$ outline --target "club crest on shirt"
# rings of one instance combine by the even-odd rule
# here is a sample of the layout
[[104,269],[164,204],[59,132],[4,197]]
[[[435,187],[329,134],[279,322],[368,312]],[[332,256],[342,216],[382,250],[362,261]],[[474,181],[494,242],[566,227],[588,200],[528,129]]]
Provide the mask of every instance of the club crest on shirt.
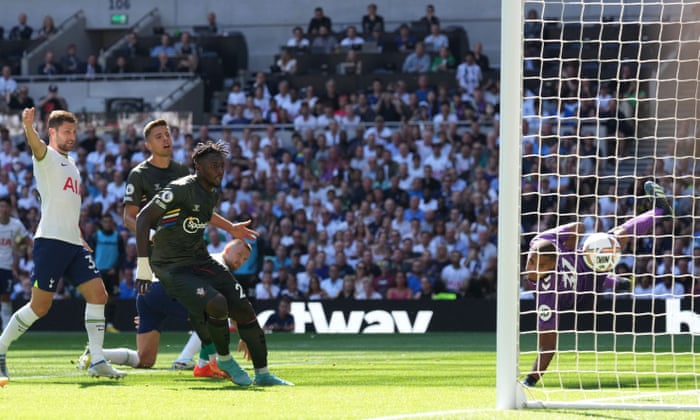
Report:
[[198,204],[194,204],[193,208],[192,209],[193,212],[199,212],[200,210],[200,205]]
[[203,297],[207,294],[206,293],[205,289],[200,287],[201,288],[197,288],[195,292],[197,296]]
[[537,309],[538,315],[541,320],[545,322],[552,318],[552,312],[551,307],[545,304],[541,304]]
[[197,217],[190,216],[186,218],[183,222],[182,226],[183,230],[187,233],[193,234],[194,233],[198,233],[200,229],[204,230],[207,226],[207,223],[201,223]]

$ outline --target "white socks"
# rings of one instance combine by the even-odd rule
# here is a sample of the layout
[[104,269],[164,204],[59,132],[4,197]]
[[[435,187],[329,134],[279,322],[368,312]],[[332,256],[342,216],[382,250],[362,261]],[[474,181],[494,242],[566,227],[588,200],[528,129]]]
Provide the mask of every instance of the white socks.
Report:
[[6,302],[2,301],[4,302],[0,302],[0,319],[2,320],[2,324],[0,327],[0,329],[5,329],[9,324],[10,320],[12,316],[12,302]]
[[135,368],[139,367],[140,359],[137,352],[133,350],[125,348],[118,348],[114,349],[104,349],[103,352],[105,359],[109,360],[111,363],[119,365],[126,365]]
[[85,314],[85,326],[88,337],[88,345],[91,355],[91,363],[94,364],[105,359],[103,352],[103,348],[105,329],[105,325],[104,304],[96,304],[86,303]]
[[198,336],[194,331],[190,336],[188,341],[183,349],[181,353],[176,360],[186,360],[190,359],[194,360],[196,354],[200,351],[201,345],[201,341]]
[[5,354],[9,348],[10,344],[18,338],[29,329],[31,325],[39,319],[39,318],[32,310],[29,303],[27,303],[14,314],[0,336],[0,354]]

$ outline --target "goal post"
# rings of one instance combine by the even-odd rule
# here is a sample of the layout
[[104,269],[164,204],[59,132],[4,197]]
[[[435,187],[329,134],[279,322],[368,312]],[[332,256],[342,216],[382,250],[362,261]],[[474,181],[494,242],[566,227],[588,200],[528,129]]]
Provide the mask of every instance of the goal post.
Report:
[[[507,144],[519,144],[520,130],[522,86],[522,49],[506,47],[522,44],[522,34],[513,28],[523,28],[522,4],[521,0],[501,0],[501,72],[500,133],[501,137],[499,179],[498,263],[497,312],[497,407],[501,409],[512,409],[519,405],[520,390],[517,380],[518,364],[519,294],[517,281],[512,280],[519,278],[519,249],[515,246],[519,241],[519,230],[520,164],[521,156],[519,147],[502,147]],[[514,139],[507,142],[502,139]],[[510,243],[514,246],[502,246]]]
[[[700,195],[700,123],[700,0],[502,0],[501,69],[497,335],[496,402],[499,409],[528,408],[555,408],[700,410],[700,312],[700,202],[695,198]],[[649,179],[661,185],[675,209],[675,217],[654,219],[647,232],[635,236],[625,248],[614,277],[617,281],[590,291],[591,305],[561,309],[553,359],[535,387],[524,387],[521,382],[531,369],[538,354],[539,321],[553,315],[542,311],[537,295],[524,291],[531,298],[520,300],[528,240],[545,230],[571,222],[583,222],[584,235],[613,228],[652,208],[642,186]]]

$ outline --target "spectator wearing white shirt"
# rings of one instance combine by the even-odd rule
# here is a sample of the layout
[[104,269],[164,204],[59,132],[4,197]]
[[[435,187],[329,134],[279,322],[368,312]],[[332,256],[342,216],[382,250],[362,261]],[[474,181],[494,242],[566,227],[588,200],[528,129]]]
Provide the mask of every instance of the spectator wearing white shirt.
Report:
[[232,86],[227,98],[227,105],[244,105],[246,102],[246,94],[242,91],[240,82],[235,81]]
[[298,132],[304,132],[309,129],[314,130],[318,127],[318,122],[316,117],[311,114],[309,104],[305,102],[302,102],[299,112],[299,114],[294,120],[294,129]]
[[458,83],[460,92],[464,101],[469,101],[475,88],[481,84],[483,77],[480,66],[476,62],[472,52],[467,52],[464,62],[458,66],[456,74],[456,79]]
[[340,44],[341,46],[356,49],[362,48],[361,47],[364,42],[364,39],[357,34],[357,29],[353,26],[349,26],[346,30],[346,37],[342,39]]
[[635,286],[633,292],[635,299],[654,299],[654,287],[652,284],[651,277],[648,273],[644,273],[639,275]]
[[87,154],[86,160],[90,173],[100,172],[104,172],[105,159],[107,155],[106,147],[105,142],[102,138],[98,138],[95,144],[95,150]]
[[378,114],[375,118],[375,122],[374,126],[370,127],[365,131],[364,136],[365,140],[369,139],[370,136],[374,135],[378,143],[385,144],[390,140],[392,134],[392,130],[384,125],[384,118]]
[[287,41],[286,46],[288,47],[299,48],[299,49],[303,48],[307,48],[311,45],[308,39],[304,38],[304,36],[302,28],[298,26],[295,26],[292,31],[293,36]]
[[655,299],[659,299],[682,298],[685,293],[685,289],[682,283],[674,280],[674,277],[670,275],[665,275],[659,280],[654,288],[653,292],[653,296]]
[[18,86],[16,81],[12,78],[11,73],[11,68],[8,64],[2,67],[2,74],[0,78],[0,111],[7,112],[10,101],[12,96],[17,90]]
[[382,299],[382,295],[374,290],[374,286],[370,277],[366,277],[361,280],[362,288],[357,293],[355,299],[358,300],[378,300]]
[[433,170],[433,176],[438,179],[441,179],[448,169],[452,167],[452,163],[449,158],[448,154],[442,152],[443,148],[443,144],[439,141],[435,141],[432,145],[432,150],[431,154],[424,159],[423,164],[425,166],[430,166]]
[[427,51],[432,52],[438,52],[442,47],[449,48],[449,44],[447,36],[440,32],[440,25],[436,23],[430,24],[430,34],[425,37],[424,41]]
[[450,103],[447,101],[443,101],[440,106],[440,112],[436,114],[433,118],[434,127],[437,132],[442,124],[447,122],[450,123],[457,123],[458,119],[455,113],[451,111]]
[[321,288],[326,291],[330,298],[333,299],[338,296],[338,295],[342,289],[343,284],[343,280],[340,275],[339,267],[335,264],[330,264],[328,272],[329,277],[321,281]]
[[278,106],[285,109],[291,105],[291,96],[289,90],[289,83],[285,80],[281,80],[278,85],[278,93],[274,97],[276,101]]
[[469,270],[462,264],[461,265],[462,255],[457,251],[452,251],[450,254],[450,264],[444,267],[441,272],[440,277],[445,287],[446,291],[462,295],[467,290],[470,278]]
[[279,286],[273,284],[273,272],[269,269],[265,269],[261,275],[261,281],[256,285],[255,292],[255,298],[258,300],[274,300],[279,296],[280,290]]
[[333,107],[328,105],[323,107],[323,113],[317,117],[318,128],[322,128],[325,129],[329,126],[330,122],[336,120],[336,118]]

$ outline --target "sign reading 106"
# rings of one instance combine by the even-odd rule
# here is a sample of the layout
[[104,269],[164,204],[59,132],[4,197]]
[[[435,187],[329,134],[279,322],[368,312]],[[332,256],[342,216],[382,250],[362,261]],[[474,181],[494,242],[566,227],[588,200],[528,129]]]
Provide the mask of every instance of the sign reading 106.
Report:
[[109,10],[129,10],[130,8],[130,0],[108,0],[109,6]]

